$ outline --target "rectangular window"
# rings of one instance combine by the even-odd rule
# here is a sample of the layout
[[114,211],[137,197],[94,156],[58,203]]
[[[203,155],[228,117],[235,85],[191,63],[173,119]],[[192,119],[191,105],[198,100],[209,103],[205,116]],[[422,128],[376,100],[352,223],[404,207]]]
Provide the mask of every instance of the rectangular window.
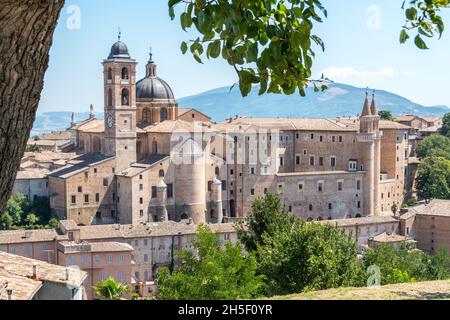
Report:
[[332,210],[332,205],[330,202],[328,205],[328,209],[331,210]]
[[100,261],[100,256],[99,255],[95,255],[94,257],[94,261],[95,263],[99,263]]
[[112,195],[112,200],[115,201],[116,199],[116,193],[113,192]]
[[337,183],[337,191],[342,191],[343,189],[343,181],[341,180],[340,179]]
[[357,201],[357,207],[360,208],[361,208],[361,201]]
[[119,282],[123,282],[121,283],[125,282],[125,279],[124,272],[119,272],[118,274],[118,278]]
[[234,175],[234,170],[232,169],[230,169],[230,175]]
[[76,204],[76,197],[77,196],[73,195],[71,197],[71,204]]
[[251,195],[254,196],[255,194],[255,189],[251,189]]
[[336,136],[332,136],[332,141],[333,143],[336,142]]
[[82,193],[82,187],[81,186],[77,186],[79,187],[77,188],[79,193]]
[[322,166],[324,165],[324,158],[323,157],[319,157],[319,165]]
[[103,185],[104,187],[108,187],[109,183],[108,179],[106,178],[104,178],[103,181]]
[[86,255],[84,255],[83,258],[83,263],[84,265],[88,265],[89,263],[89,257]]
[[312,140],[314,139],[314,134],[310,134],[311,141]]
[[107,255],[107,264],[112,264],[112,255]]
[[343,136],[339,136],[339,142],[342,143],[343,141]]
[[357,163],[357,161],[349,161],[348,166],[348,170],[351,171],[356,171],[358,166]]
[[141,219],[144,215],[144,210],[140,209],[140,217]]
[[317,184],[317,191],[319,192],[323,192],[324,183],[323,181],[319,181]]
[[173,184],[167,184],[167,197],[169,198],[173,198]]
[[331,167],[336,167],[336,158],[337,157],[333,156],[331,158]]
[[100,199],[100,194],[98,193],[96,193],[95,198],[96,203],[99,203]]
[[296,155],[296,165],[300,165],[300,161],[301,161],[300,155]]
[[143,175],[139,175],[139,179],[142,180],[143,180]]
[[125,258],[124,255],[119,255],[119,263],[123,264],[125,262]]
[[302,193],[304,190],[304,183],[302,182],[301,181],[298,185],[298,191]]
[[139,184],[139,190],[142,191],[143,191],[143,184]]
[[156,186],[152,186],[152,198],[156,198],[157,196],[157,187]]
[[84,196],[84,203],[87,204],[89,203],[89,196],[90,195],[86,194]]
[[315,164],[315,156],[311,155],[313,156],[310,156],[310,162],[309,160],[310,166],[314,166]]
[[227,184],[225,180],[222,180],[222,191],[226,191],[227,189]]
[[148,262],[148,254],[144,254],[144,262]]
[[140,204],[143,204],[143,199],[141,196],[139,199]]
[[320,142],[323,142],[323,136],[320,136],[319,139]]
[[78,265],[77,264],[77,257],[75,256],[69,256],[69,265],[72,266]]
[[144,239],[144,246],[148,246],[148,239]]
[[252,167],[250,169],[250,174],[253,175],[255,174],[255,169],[256,168]]
[[280,166],[283,166],[284,164],[284,157],[280,156],[279,159]]

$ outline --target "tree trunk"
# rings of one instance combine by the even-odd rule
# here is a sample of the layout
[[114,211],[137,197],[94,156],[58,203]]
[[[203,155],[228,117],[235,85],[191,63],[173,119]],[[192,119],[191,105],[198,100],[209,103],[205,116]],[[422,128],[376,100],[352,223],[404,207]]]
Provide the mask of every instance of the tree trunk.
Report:
[[2,213],[12,189],[18,168],[25,149],[34,120],[43,85],[44,75],[48,65],[50,49],[54,32],[60,12],[64,4],[64,0],[0,0],[0,214]]

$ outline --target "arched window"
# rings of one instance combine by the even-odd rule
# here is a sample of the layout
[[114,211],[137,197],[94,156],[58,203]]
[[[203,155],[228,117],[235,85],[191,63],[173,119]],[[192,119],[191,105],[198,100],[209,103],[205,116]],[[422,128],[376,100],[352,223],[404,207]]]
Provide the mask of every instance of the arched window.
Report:
[[357,218],[361,218],[361,214],[356,214],[355,218],[356,217]]
[[188,215],[185,213],[184,212],[181,216],[181,219],[184,220],[188,219]]
[[112,99],[113,101],[113,98],[112,89],[109,89],[108,92],[108,97],[107,101],[108,99],[107,103],[109,107],[112,107],[113,103]]
[[107,78],[108,80],[112,80],[112,70],[113,69],[109,68],[107,74]]
[[313,221],[314,220],[310,217],[306,220],[309,222]]
[[318,217],[317,220],[318,221],[323,221],[323,218],[322,217]]
[[146,123],[151,123],[151,111],[149,109],[145,108],[143,111],[143,122]]
[[129,100],[129,93],[128,89],[123,89],[122,92],[122,105],[124,106],[128,106],[130,105]]
[[219,167],[216,167],[215,170],[215,174],[218,178],[220,175],[220,171]]
[[165,107],[161,108],[160,113],[160,122],[162,122],[166,120],[168,120],[168,113],[167,108],[163,108]]
[[123,69],[122,67],[121,77],[122,75],[122,80],[128,80],[129,78],[129,73],[127,68],[125,66]]
[[162,178],[165,176],[164,170],[160,169],[162,170],[159,170],[159,177]]
[[158,152],[158,146],[156,141],[153,141],[152,144],[152,154],[157,154]]

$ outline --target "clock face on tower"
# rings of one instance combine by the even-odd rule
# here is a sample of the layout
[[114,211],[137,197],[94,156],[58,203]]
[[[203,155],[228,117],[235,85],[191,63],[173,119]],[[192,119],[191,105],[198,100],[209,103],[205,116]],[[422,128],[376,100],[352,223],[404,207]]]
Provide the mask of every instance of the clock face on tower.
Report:
[[112,115],[109,115],[107,119],[107,126],[110,128],[112,128],[113,124],[113,120],[114,122]]

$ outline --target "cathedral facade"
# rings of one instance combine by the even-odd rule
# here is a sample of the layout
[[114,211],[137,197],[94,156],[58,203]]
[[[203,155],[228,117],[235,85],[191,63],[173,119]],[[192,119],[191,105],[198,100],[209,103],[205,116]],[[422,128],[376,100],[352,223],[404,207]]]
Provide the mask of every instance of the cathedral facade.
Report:
[[104,120],[99,120],[92,116],[81,122],[72,121],[69,131],[80,155],[65,167],[49,174],[49,194],[53,213],[61,218],[75,220],[78,224],[133,223],[189,219],[196,223],[218,223],[250,214],[252,201],[269,192],[279,195],[288,211],[307,220],[323,220],[388,214],[393,204],[401,205],[403,199],[408,143],[408,126],[379,119],[374,95],[371,102],[366,95],[361,116],[330,119],[261,119],[233,117],[221,123],[213,123],[208,116],[194,109],[180,109],[169,85],[157,75],[157,67],[151,55],[146,67],[146,77],[136,81],[137,62],[131,58],[127,46],[120,40],[112,46],[109,57],[103,61],[104,86]]

